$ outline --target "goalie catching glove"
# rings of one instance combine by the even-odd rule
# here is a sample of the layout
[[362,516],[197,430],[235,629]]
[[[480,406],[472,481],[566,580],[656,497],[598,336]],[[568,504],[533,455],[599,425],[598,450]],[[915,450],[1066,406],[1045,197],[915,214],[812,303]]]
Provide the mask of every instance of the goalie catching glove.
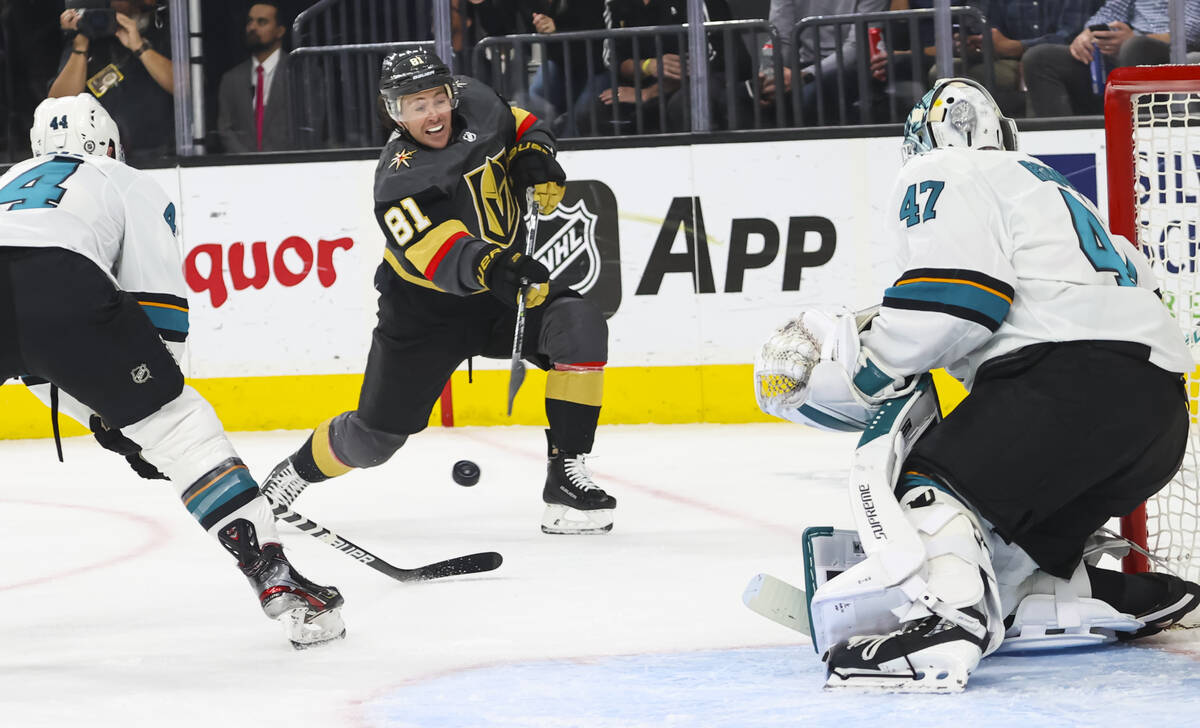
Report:
[[543,303],[549,291],[550,272],[542,263],[514,248],[489,247],[484,250],[475,266],[477,283],[509,306],[516,307],[518,290],[524,290],[526,306],[532,308]]
[[541,214],[548,214],[554,210],[562,199],[565,192],[565,172],[556,160],[554,150],[546,145],[532,141],[519,143],[509,154],[508,176],[518,190],[534,187],[534,198]]
[[766,413],[784,419],[832,431],[862,431],[883,402],[911,392],[918,378],[892,375],[875,363],[859,342],[859,333],[867,328],[877,309],[853,313],[845,310],[831,313],[811,307],[778,329],[763,345],[755,360],[755,396],[760,409]]

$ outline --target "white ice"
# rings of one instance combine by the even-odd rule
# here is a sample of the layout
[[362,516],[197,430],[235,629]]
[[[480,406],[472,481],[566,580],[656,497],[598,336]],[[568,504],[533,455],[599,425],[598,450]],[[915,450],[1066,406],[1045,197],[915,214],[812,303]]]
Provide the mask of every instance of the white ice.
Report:
[[[0,499],[0,726],[423,726],[582,727],[864,725],[924,726],[1111,725],[1125,718],[1141,725],[1175,725],[1200,713],[1200,630],[1174,631],[1136,645],[1044,656],[990,658],[981,665],[966,693],[956,696],[854,696],[822,692],[823,670],[806,639],[747,610],[739,599],[747,580],[761,571],[801,584],[800,534],[807,525],[848,526],[844,480],[854,439],[783,425],[603,426],[591,464],[598,480],[620,500],[613,533],[595,537],[545,536],[539,530],[545,441],[535,427],[432,429],[413,438],[389,464],[309,489],[296,508],[402,567],[477,551],[499,550],[506,560],[497,572],[414,585],[398,584],[309,537],[280,526],[291,558],[308,577],[343,589],[348,638],[329,647],[296,653],[259,610],[251,591],[228,557],[192,520],[168,485],[137,479],[122,461],[85,437],[65,440],[66,463],[57,463],[51,440],[0,442],[4,478]],[[234,433],[243,457],[259,477],[303,440],[305,432]],[[457,459],[473,459],[483,470],[479,485],[464,489],[450,479]]]

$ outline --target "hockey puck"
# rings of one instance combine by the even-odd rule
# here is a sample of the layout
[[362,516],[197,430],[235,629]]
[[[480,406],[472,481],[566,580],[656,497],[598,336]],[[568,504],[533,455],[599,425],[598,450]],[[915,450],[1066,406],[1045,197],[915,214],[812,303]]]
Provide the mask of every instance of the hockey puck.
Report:
[[465,460],[460,460],[455,463],[452,470],[452,476],[454,481],[461,486],[467,487],[472,486],[478,483],[480,476],[480,468],[473,461]]

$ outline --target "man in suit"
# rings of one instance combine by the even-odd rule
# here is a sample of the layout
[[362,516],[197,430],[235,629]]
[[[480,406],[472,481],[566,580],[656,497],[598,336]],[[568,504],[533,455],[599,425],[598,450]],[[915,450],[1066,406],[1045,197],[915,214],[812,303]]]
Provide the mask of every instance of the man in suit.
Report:
[[237,153],[291,149],[299,146],[299,126],[291,116],[289,105],[288,56],[281,49],[288,28],[281,21],[279,4],[274,0],[260,0],[250,7],[247,18],[245,43],[252,56],[222,76],[219,90],[218,132],[226,152]]

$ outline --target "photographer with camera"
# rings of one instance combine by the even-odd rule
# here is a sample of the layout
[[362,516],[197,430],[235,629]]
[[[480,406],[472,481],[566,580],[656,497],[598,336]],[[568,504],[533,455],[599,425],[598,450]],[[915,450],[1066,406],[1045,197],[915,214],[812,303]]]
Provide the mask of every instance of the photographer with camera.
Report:
[[170,154],[174,148],[173,66],[170,56],[170,34],[165,5],[160,8],[155,0],[66,0],[67,9],[60,15],[60,26],[69,36],[58,75],[50,87],[48,96],[54,98],[88,92],[95,96],[120,126],[129,156],[147,158]]

